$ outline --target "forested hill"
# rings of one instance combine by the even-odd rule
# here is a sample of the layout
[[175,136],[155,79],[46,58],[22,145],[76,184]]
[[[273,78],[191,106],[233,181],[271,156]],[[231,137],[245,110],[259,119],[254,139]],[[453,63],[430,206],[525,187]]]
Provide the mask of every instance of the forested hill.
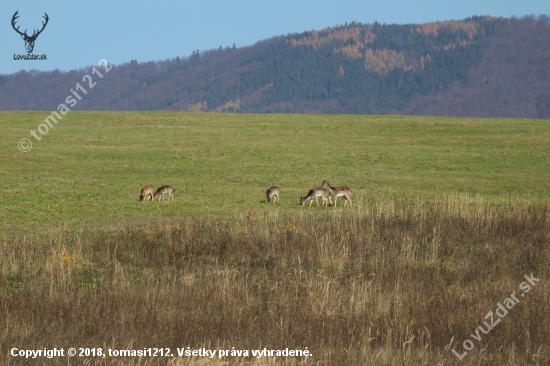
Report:
[[97,83],[91,91],[87,81],[82,79],[92,69],[84,69],[67,72],[20,72],[9,75],[0,75],[0,110],[56,110],[71,95],[70,90],[79,82],[88,93],[68,108],[78,110],[185,110],[253,112],[404,114],[495,117],[550,118],[550,24],[547,16],[517,18],[473,17],[460,21],[399,25],[353,23],[320,30],[272,38],[244,48],[224,48],[194,53],[190,56],[163,61],[139,63],[135,61],[115,66],[102,78],[92,75]]

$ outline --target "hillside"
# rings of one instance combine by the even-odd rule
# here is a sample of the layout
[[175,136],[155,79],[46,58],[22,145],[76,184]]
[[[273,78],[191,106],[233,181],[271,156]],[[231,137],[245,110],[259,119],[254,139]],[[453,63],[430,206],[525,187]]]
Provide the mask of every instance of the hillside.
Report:
[[341,113],[443,115],[458,116],[550,118],[550,28],[548,16],[509,18],[473,17],[460,21],[399,25],[353,23],[320,30],[272,38],[248,47],[197,51],[190,56],[163,61],[138,63],[134,60],[122,65],[115,65],[103,79],[93,76],[97,83],[92,91],[82,79],[91,69],[76,70],[68,72],[20,72],[9,75],[0,75],[0,110],[55,110],[70,94],[78,81],[89,92],[68,108],[78,110],[189,110],[246,112]]

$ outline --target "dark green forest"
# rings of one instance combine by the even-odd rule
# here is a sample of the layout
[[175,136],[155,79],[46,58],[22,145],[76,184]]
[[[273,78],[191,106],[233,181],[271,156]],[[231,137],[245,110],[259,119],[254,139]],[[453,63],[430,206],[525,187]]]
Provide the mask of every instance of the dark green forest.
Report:
[[[248,47],[229,47],[203,51],[196,50],[190,55],[162,61],[138,62],[134,60],[122,65],[116,65],[100,85],[75,105],[73,109],[102,110],[190,110],[257,113],[340,113],[363,114],[408,114],[550,118],[550,78],[548,64],[550,57],[550,26],[548,17],[498,18],[486,16],[476,16],[459,21],[399,25],[351,23],[323,29],[267,39]],[[47,72],[22,71],[11,75],[0,75],[0,110],[55,110],[63,103],[68,92],[91,69],[82,69],[68,72],[53,71]]]

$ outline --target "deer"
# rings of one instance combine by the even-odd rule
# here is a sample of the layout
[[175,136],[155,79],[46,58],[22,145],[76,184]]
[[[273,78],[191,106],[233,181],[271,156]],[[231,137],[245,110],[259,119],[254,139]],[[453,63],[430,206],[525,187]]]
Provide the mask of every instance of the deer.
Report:
[[[318,201],[318,197],[321,197],[323,205],[327,206],[327,196],[328,192],[327,189],[320,187],[316,187],[311,189],[310,189],[306,197],[300,197],[300,205],[302,205],[308,200],[310,200],[310,208],[312,204],[314,199],[319,207]],[[329,198],[331,205],[332,203],[330,196]]]
[[164,195],[167,194],[169,195],[168,201],[170,197],[171,197],[173,201],[172,188],[172,187],[168,185],[166,185],[158,188],[154,194],[154,198],[159,197],[159,201],[162,199],[160,198],[164,199]]
[[351,208],[352,204],[351,197],[351,192],[349,188],[345,186],[335,187],[330,186],[329,182],[325,180],[322,184],[322,187],[328,190],[331,196],[335,197],[334,206],[335,208],[336,206],[338,196],[339,197],[343,197],[345,201],[344,206],[349,202]]
[[40,33],[43,31],[47,24],[49,19],[47,13],[44,13],[45,22],[43,22],[42,29],[38,30],[34,30],[33,34],[30,37],[27,33],[27,30],[23,33],[19,31],[19,25],[16,29],[16,19],[19,18],[17,10],[12,18],[12,22],[11,23],[14,30],[21,35],[22,38],[25,42],[25,46],[28,54],[32,53],[34,48],[35,42]]
[[141,192],[138,196],[140,201],[143,201],[148,199],[147,197],[148,195],[150,199],[153,200],[153,195],[155,190],[153,186],[151,185],[150,185],[143,187],[141,190]]
[[279,189],[277,186],[273,186],[266,190],[266,194],[267,202],[270,203],[271,203],[272,198],[274,203],[276,199],[277,202],[281,201],[280,200],[279,193]]

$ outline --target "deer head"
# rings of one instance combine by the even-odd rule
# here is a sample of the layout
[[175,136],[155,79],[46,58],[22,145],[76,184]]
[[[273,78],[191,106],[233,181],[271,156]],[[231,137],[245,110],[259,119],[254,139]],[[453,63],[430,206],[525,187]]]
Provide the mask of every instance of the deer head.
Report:
[[34,30],[33,34],[31,36],[27,35],[26,31],[23,33],[19,31],[19,25],[16,29],[16,20],[19,16],[18,15],[18,11],[16,11],[12,18],[12,26],[15,31],[20,34],[22,38],[25,42],[25,46],[28,54],[32,53],[34,46],[35,41],[38,36],[44,29],[48,22],[49,18],[47,14],[46,12],[44,16],[45,20],[43,23],[42,29],[38,30]]

